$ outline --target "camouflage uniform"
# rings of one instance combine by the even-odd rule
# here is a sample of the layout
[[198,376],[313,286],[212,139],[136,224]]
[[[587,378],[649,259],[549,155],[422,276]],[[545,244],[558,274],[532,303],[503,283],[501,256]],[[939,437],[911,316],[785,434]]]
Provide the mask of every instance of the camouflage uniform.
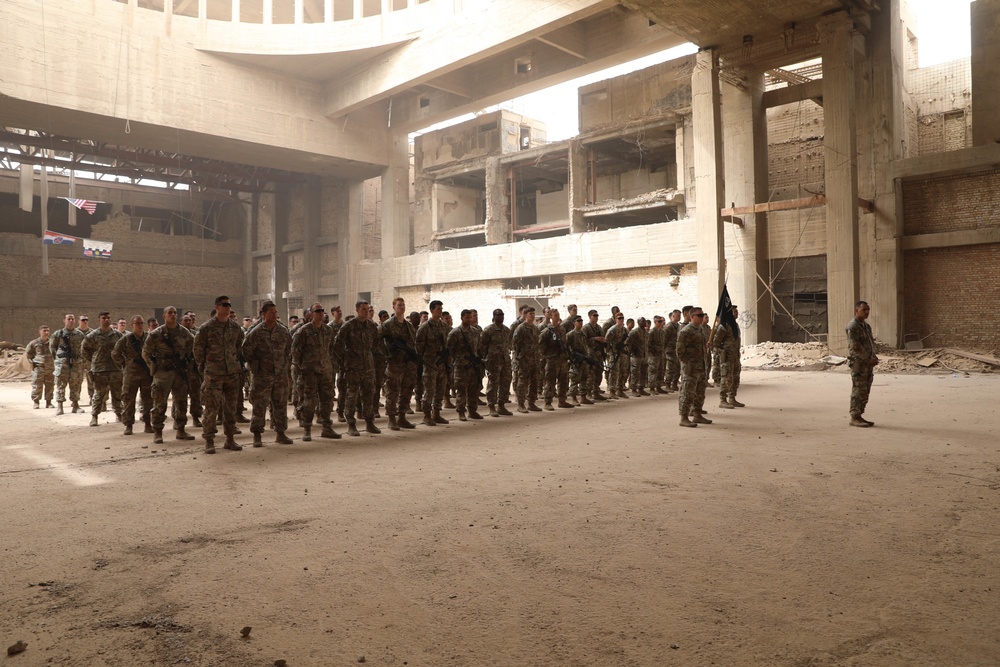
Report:
[[40,337],[31,341],[28,345],[25,352],[25,358],[31,361],[33,367],[32,374],[32,386],[31,397],[36,407],[44,395],[47,407],[52,403],[54,389],[54,364],[52,352],[47,341],[43,341]]
[[[380,325],[381,340],[386,350],[387,359],[386,374],[386,412],[389,417],[400,417],[405,418],[412,393],[417,381],[418,366],[414,359],[416,355],[416,332],[412,324],[407,320],[400,321],[392,317]],[[396,343],[389,343],[390,339]],[[406,348],[408,352],[399,348]]]
[[117,365],[123,370],[122,393],[123,402],[121,421],[127,427],[134,424],[137,392],[142,399],[141,418],[145,425],[151,429],[150,411],[152,406],[151,389],[153,379],[148,366],[142,356],[143,346],[150,334],[145,333],[139,338],[130,330],[118,340],[111,355]]
[[539,350],[545,362],[545,372],[544,399],[547,409],[551,406],[553,398],[557,398],[561,408],[569,405],[566,401],[569,381],[569,357],[565,331],[559,326],[549,325],[540,331],[538,337]]
[[[342,361],[337,354],[332,352],[331,357],[332,369],[331,376],[333,383],[334,393],[336,404],[336,411],[341,421],[345,421],[344,416],[347,393],[347,379],[342,367]],[[327,325],[332,333],[331,346],[345,323],[344,320],[338,323],[332,321]]]
[[700,413],[703,407],[707,384],[705,339],[701,326],[692,323],[683,327],[678,334],[676,346],[677,355],[682,368],[682,384],[680,389],[679,406],[679,412],[683,419],[693,412]]
[[662,393],[664,389],[665,365],[665,342],[667,334],[665,328],[654,326],[648,331],[647,342],[648,363],[647,380],[647,386],[655,393]]
[[54,373],[56,380],[56,400],[60,405],[65,399],[65,388],[69,386],[69,397],[75,408],[79,404],[81,387],[86,369],[86,365],[81,356],[81,349],[86,336],[76,328],[70,330],[63,328],[50,335],[49,345],[50,351],[55,358],[54,363]]
[[594,382],[593,377],[596,368],[583,360],[592,358],[589,342],[586,333],[574,329],[569,331],[566,337],[566,343],[569,349],[576,353],[570,361],[569,374],[569,395],[575,398],[583,397],[586,402],[593,389]]
[[287,429],[288,381],[292,342],[292,338],[287,328],[278,321],[271,330],[264,324],[252,327],[242,343],[242,354],[252,377],[250,396],[252,415],[250,426],[251,433],[262,434],[264,430],[266,411],[270,405],[272,430],[283,434]]
[[459,326],[452,329],[446,342],[452,364],[452,372],[453,386],[456,391],[456,409],[461,420],[467,412],[472,416],[478,415],[477,409],[481,362],[478,348],[479,338],[473,326]]
[[874,374],[874,367],[872,363],[876,358],[874,347],[874,336],[870,325],[865,321],[854,317],[846,328],[848,343],[848,361],[851,371],[852,389],[850,399],[850,414],[852,418],[860,419],[866,409]]
[[92,398],[92,416],[96,417],[102,411],[110,392],[112,408],[120,422],[122,410],[121,394],[122,388],[122,372],[112,357],[112,353],[122,334],[113,327],[105,333],[99,328],[93,330],[86,336],[82,348],[82,357],[90,362],[90,369],[94,382],[94,394]]
[[152,401],[151,415],[153,429],[161,432],[164,426],[168,396],[172,396],[174,405],[174,428],[182,431],[187,420],[188,381],[187,370],[191,362],[194,337],[188,329],[179,324],[172,329],[165,325],[159,326],[147,335],[142,350],[142,356],[152,373],[151,397]]
[[729,399],[730,403],[734,402],[740,385],[741,363],[740,355],[741,345],[739,328],[730,322],[722,322],[716,327],[713,339],[713,351],[717,352],[718,358],[717,365],[721,374],[720,400],[725,402]]
[[335,355],[340,358],[341,371],[345,378],[347,392],[344,411],[348,424],[355,424],[358,413],[367,421],[374,420],[375,374],[374,348],[381,342],[377,325],[369,320],[361,320],[356,318],[342,324],[334,343]]
[[[599,324],[589,322],[584,324],[582,330],[586,337],[591,356],[603,367],[607,360],[606,344],[596,340],[596,338],[604,336],[604,332]],[[601,385],[603,377],[603,373],[601,368],[590,367],[591,384],[587,388],[588,393],[595,397],[601,395]]]
[[292,341],[292,365],[297,369],[299,406],[295,410],[303,426],[311,426],[315,414],[318,423],[332,428],[331,414],[334,396],[334,374],[333,351],[334,331],[331,326],[324,325],[316,326],[310,322],[297,330]]
[[[193,357],[188,365],[187,373],[188,393],[189,400],[188,405],[190,414],[195,421],[195,426],[203,415],[203,407],[201,397],[201,387],[203,379]],[[189,327],[192,337],[197,334],[197,327]],[[177,422],[176,408],[172,410],[172,416]]]
[[623,396],[626,381],[629,369],[629,353],[627,348],[628,338],[628,333],[623,323],[617,323],[605,332],[606,343],[610,356],[608,368],[608,389],[612,396]]
[[511,355],[511,332],[507,326],[492,323],[484,328],[480,341],[479,351],[484,358],[488,380],[487,389],[487,402],[491,409],[495,406],[499,408],[509,403],[512,378]]
[[[516,355],[512,354],[511,365],[512,386],[515,388],[515,393],[519,380],[518,360]],[[513,353],[513,338],[518,328],[524,324],[524,319],[518,316],[510,326],[510,333],[511,349]]]
[[[298,368],[290,363],[289,368],[290,396],[290,402],[298,420],[298,406],[300,402],[298,394],[299,375]],[[290,336],[294,339],[295,334],[300,330],[302,326],[309,323],[308,319],[300,321],[289,330]]]
[[674,391],[678,391],[678,385],[680,373],[680,364],[677,356],[676,347],[677,336],[681,325],[677,322],[668,321],[663,329],[665,333],[664,344],[665,378],[664,383],[667,389]]
[[536,368],[538,352],[538,333],[536,328],[533,324],[525,322],[518,326],[512,336],[512,356],[516,363],[518,372],[515,390],[519,409],[524,409],[526,405],[534,404],[538,395],[538,377]]
[[217,432],[216,424],[221,416],[228,442],[235,434],[239,399],[241,391],[242,371],[239,359],[244,338],[244,329],[232,319],[222,323],[215,317],[200,326],[194,339],[193,354],[196,364],[203,376],[202,395],[204,406],[202,438],[206,440],[206,446],[213,440]]
[[382,393],[385,383],[387,364],[387,355],[385,346],[381,338],[381,325],[373,320],[369,320],[376,328],[376,339],[372,349],[374,369],[373,394],[372,402],[374,415],[379,416],[379,406]]
[[648,363],[647,344],[647,333],[644,327],[638,325],[628,334],[626,346],[630,357],[630,369],[629,386],[633,393],[638,395],[645,394],[645,388],[647,383]]
[[418,354],[422,357],[424,365],[423,375],[424,391],[422,407],[425,417],[433,411],[435,415],[439,415],[447,390],[447,377],[449,369],[442,353],[446,351],[446,341],[448,333],[448,326],[441,320],[428,319],[417,330],[415,341]]

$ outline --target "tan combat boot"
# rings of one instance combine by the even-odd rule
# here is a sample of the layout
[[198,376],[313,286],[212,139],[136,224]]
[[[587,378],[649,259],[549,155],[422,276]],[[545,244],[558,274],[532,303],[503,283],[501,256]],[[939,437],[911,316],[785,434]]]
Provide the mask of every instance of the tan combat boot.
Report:
[[176,440],[194,440],[195,438],[194,436],[189,434],[185,431],[184,427],[180,427],[176,432],[175,437]]
[[689,419],[687,415],[681,415],[679,425],[682,427],[697,427],[697,424],[693,422]]
[[850,426],[857,427],[865,428],[869,428],[872,424],[865,420],[860,416],[856,416],[852,415],[850,419]]
[[696,424],[712,424],[713,421],[704,417],[703,412],[699,411],[695,411],[691,421]]
[[416,425],[410,422],[406,419],[405,415],[401,415],[397,417],[397,423],[400,428],[405,429],[415,429]]
[[352,436],[360,436],[360,433],[356,427],[356,422],[353,418],[347,422],[348,426],[347,435]]
[[286,436],[285,432],[281,431],[277,431],[275,443],[281,445],[289,445],[294,444],[292,440]]
[[422,423],[428,426],[436,426],[437,424],[433,417],[430,411],[424,411],[423,415],[424,415]]
[[224,449],[235,451],[242,451],[243,447],[236,443],[233,435],[227,435],[226,440],[223,446]]
[[309,442],[312,440],[311,433],[311,424],[306,424],[303,426],[304,432],[302,439],[305,442]]
[[433,416],[435,423],[440,424],[447,424],[451,422],[441,416],[439,409],[434,409]]
[[214,445],[214,438],[205,438],[205,448],[204,452],[207,454],[215,454],[216,452]]
[[365,431],[371,434],[380,434],[381,430],[375,425],[373,419],[365,419],[366,426]]
[[263,447],[262,436],[260,432],[253,432],[253,439],[252,446],[256,448]]
[[162,429],[154,429],[154,438],[153,440],[154,444],[163,444]]
[[397,422],[395,415],[388,415],[388,426],[390,430],[395,431],[399,431],[400,427]]
[[735,407],[744,407],[746,405],[736,400],[735,395],[730,394],[727,399],[730,406]]
[[320,437],[328,439],[341,439],[342,436],[334,431],[332,424],[324,424],[321,432]]
[[507,409],[505,404],[501,403],[497,406],[497,411],[500,416],[513,416],[513,413],[508,409]]

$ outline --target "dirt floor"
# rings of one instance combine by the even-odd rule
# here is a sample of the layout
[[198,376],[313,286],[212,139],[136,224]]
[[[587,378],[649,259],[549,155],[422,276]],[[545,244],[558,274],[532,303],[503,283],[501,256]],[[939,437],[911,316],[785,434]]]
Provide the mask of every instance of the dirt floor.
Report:
[[678,428],[675,395],[393,433],[310,443],[276,446],[204,456],[199,441],[153,445],[149,435],[124,436],[106,412],[99,428],[88,428],[89,415],[32,411],[26,382],[0,384],[0,550],[0,649],[24,639],[27,651],[0,660],[3,665],[199,665],[210,666],[326,665],[610,666],[711,665],[994,666],[1000,664],[1000,437],[997,375],[877,375],[867,416],[879,425],[868,430],[847,427],[849,378],[837,372],[744,372],[743,410],[719,410],[709,389],[712,426]]

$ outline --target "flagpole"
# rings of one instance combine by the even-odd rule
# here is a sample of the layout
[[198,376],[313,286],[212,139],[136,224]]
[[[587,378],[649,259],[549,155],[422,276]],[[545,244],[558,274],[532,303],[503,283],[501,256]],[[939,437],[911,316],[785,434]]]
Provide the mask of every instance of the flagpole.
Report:
[[[71,154],[71,164],[69,172],[69,198],[74,201],[76,197],[75,168],[72,167],[75,163],[75,154]],[[77,208],[74,204],[68,207],[68,224],[75,227],[77,224]]]
[[47,168],[44,163],[41,167],[41,181],[40,188],[42,236],[43,240],[42,251],[42,275],[45,276],[49,275],[49,269],[48,244],[44,243],[45,234],[48,230],[48,191]]

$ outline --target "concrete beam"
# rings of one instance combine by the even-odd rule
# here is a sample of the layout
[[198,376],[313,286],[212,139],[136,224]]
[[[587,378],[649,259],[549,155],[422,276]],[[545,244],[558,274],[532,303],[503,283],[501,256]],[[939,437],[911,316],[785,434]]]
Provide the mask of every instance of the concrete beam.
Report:
[[1000,144],[991,143],[963,149],[899,159],[891,162],[889,166],[889,173],[892,178],[905,180],[916,180],[934,177],[963,174],[1000,168]]
[[764,92],[762,103],[765,108],[770,108],[810,100],[817,101],[818,104],[822,105],[823,84],[822,80],[814,80],[807,83],[793,85]]
[[705,311],[714,313],[718,297],[725,283],[725,255],[723,223],[720,211],[724,205],[725,186],[724,179],[721,99],[718,55],[713,49],[698,51],[692,78],[692,103],[694,150],[695,187],[697,195],[695,217],[698,233],[697,237],[699,298]]
[[823,60],[825,138],[824,142],[827,207],[827,274],[829,347],[833,353],[843,355],[847,353],[847,340],[844,328],[854,315],[854,305],[859,295],[858,208],[856,204],[858,198],[857,137],[855,98],[855,51],[852,34],[853,23],[845,11],[825,17],[819,26]]
[[971,41],[972,105],[972,126],[973,142],[976,146],[1000,143],[1000,106],[997,102],[1000,98],[1000,0],[976,0],[971,5]]
[[577,23],[556,30],[536,38],[541,42],[558,49],[576,58],[583,60],[587,58],[586,38],[584,29],[581,24]]
[[1000,227],[995,226],[979,229],[903,236],[901,246],[903,251],[963,246],[1000,243]]

